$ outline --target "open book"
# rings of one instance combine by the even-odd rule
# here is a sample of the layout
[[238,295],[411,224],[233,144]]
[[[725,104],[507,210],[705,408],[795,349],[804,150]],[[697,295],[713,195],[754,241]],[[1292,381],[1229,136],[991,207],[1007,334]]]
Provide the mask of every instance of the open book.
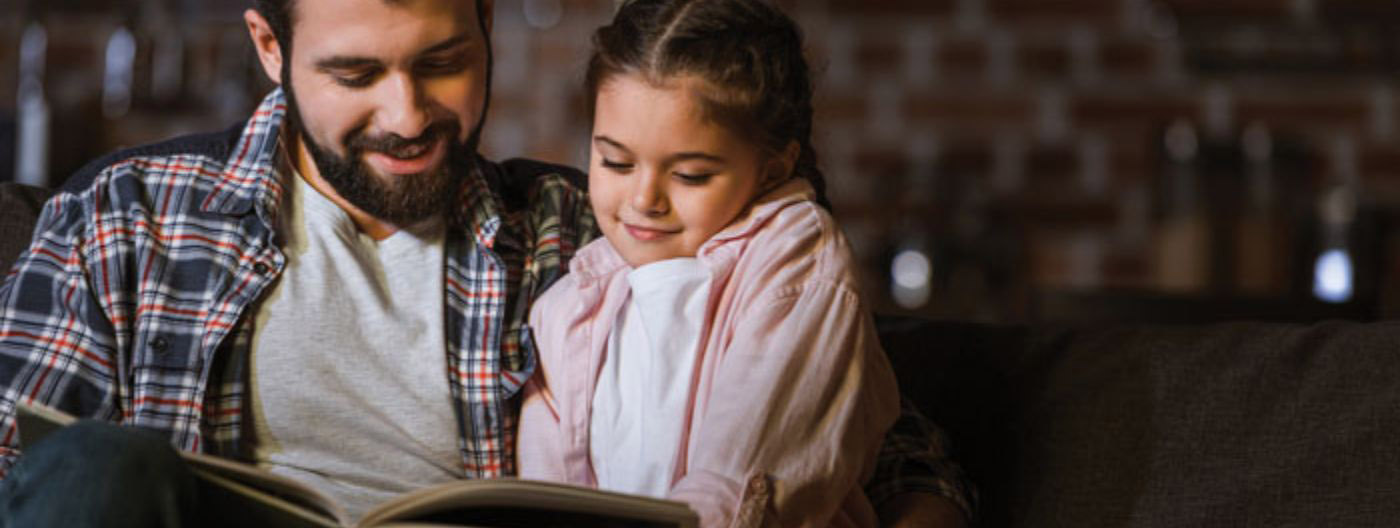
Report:
[[[199,480],[201,500],[217,501],[221,510],[245,512],[248,526],[305,527],[360,526],[364,527],[457,526],[497,527],[610,527],[693,528],[699,525],[696,515],[683,503],[554,483],[513,479],[465,480],[417,490],[379,504],[354,525],[349,524],[343,511],[330,498],[300,483],[247,464],[203,454],[181,453]],[[18,425],[22,445],[32,445],[49,434],[76,421],[75,417],[51,408],[21,403],[18,407]]]

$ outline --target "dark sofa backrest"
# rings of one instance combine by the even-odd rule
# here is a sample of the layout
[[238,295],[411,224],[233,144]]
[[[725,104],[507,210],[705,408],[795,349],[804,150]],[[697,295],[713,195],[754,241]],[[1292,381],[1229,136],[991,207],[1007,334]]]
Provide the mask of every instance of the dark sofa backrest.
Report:
[[53,194],[52,190],[19,184],[11,182],[0,183],[0,279],[8,272],[13,261],[30,244],[35,223],[45,201]]
[[1308,326],[1252,323],[1192,326],[1062,330],[908,321],[882,326],[882,338],[896,366],[903,392],[950,432],[960,460],[981,489],[984,526],[1391,526],[1400,524],[1400,323],[1327,323]]

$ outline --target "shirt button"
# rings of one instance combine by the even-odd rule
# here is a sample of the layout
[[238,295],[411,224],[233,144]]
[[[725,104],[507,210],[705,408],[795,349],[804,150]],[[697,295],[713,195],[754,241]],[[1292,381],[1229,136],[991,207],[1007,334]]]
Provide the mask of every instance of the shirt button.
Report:
[[264,263],[259,262],[254,265],[254,272],[259,275],[267,275],[271,268]]
[[169,348],[169,342],[164,336],[158,336],[149,341],[149,348],[157,354],[163,354],[167,352]]

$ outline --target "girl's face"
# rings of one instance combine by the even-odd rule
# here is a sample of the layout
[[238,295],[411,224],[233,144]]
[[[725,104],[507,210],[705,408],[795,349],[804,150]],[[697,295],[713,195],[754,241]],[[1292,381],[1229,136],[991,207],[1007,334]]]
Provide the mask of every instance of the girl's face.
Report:
[[735,220],[765,187],[765,176],[786,173],[788,163],[770,161],[756,147],[705,118],[691,90],[699,80],[676,78],[660,87],[632,74],[617,75],[602,83],[597,94],[589,176],[591,202],[601,230],[628,263],[634,267],[666,259],[695,256],[700,245]]

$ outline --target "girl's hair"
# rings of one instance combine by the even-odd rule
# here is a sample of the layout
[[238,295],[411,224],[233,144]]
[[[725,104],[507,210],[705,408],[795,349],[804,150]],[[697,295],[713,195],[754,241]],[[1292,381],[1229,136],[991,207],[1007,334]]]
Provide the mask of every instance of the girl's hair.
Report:
[[803,55],[803,37],[797,25],[780,11],[760,0],[628,0],[621,6],[611,24],[598,29],[593,38],[593,53],[587,68],[586,85],[590,114],[600,86],[614,75],[633,74],[658,85],[678,76],[693,76],[703,81],[695,91],[705,117],[751,140],[770,155],[781,153],[794,141],[800,147],[793,174],[809,180],[815,190],[818,203],[830,210],[823,179],[811,141],[813,115],[812,86],[808,65]]

